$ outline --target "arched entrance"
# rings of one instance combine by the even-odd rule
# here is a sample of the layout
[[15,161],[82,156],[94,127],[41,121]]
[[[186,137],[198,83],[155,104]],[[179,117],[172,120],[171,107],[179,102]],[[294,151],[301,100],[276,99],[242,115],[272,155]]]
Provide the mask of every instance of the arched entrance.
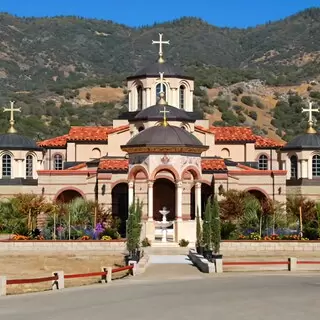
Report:
[[77,198],[83,198],[83,197],[80,192],[77,191],[72,189],[68,189],[63,191],[56,197],[56,201],[62,203],[68,203]]
[[171,212],[167,216],[167,220],[175,220],[175,184],[168,179],[163,178],[159,178],[154,182],[153,191],[153,219],[157,221],[162,221],[162,216],[159,212],[164,206]]
[[259,190],[255,189],[250,189],[252,190],[247,190],[247,192],[255,197],[261,202],[266,201],[268,199],[265,193]]
[[[201,217],[203,220],[203,217],[206,205],[207,202],[209,197],[211,196],[213,191],[212,187],[207,184],[202,183],[201,186]],[[195,187],[193,186],[191,190],[191,195],[190,193],[191,199],[191,210],[190,217],[191,215],[191,220],[194,220],[195,218]]]
[[126,222],[128,218],[128,184],[126,183],[120,183],[113,187],[112,192],[112,216],[115,218],[119,218],[120,220],[119,232],[122,237],[126,237]]

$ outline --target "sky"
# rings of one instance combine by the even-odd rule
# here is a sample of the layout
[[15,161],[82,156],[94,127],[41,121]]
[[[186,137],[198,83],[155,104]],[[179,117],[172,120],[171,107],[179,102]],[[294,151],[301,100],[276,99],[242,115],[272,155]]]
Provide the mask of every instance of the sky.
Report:
[[160,1],[140,0],[31,0],[0,0],[0,12],[6,12],[20,16],[34,16],[38,17],[62,15],[70,15],[109,20],[131,26],[151,25],[155,22],[161,22],[168,21],[185,16],[199,17],[211,24],[222,27],[238,27],[240,28],[253,26],[267,22],[281,19],[310,7],[320,7],[320,0],[196,0],[162,0]]

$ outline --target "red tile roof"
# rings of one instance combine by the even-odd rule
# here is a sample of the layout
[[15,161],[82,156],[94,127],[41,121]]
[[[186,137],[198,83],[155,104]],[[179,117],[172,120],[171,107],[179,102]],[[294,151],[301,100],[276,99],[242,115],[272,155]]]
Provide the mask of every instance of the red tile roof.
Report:
[[99,166],[99,169],[103,170],[118,171],[127,171],[129,166],[129,161],[126,159],[101,159]]
[[84,163],[81,163],[77,165],[70,167],[67,169],[65,170],[77,170],[87,167],[87,165],[84,161]]
[[280,147],[284,145],[283,143],[274,140],[269,138],[256,135],[254,135],[251,128],[245,127],[216,127],[212,126],[208,129],[204,128],[200,126],[196,126],[196,129],[203,132],[212,133],[215,135],[215,141],[219,143],[220,142],[224,142],[249,141],[255,142],[255,146],[258,148],[263,148]]
[[203,159],[201,160],[201,164],[202,170],[207,171],[225,171],[227,170],[227,166],[225,164],[224,159],[219,159]]
[[62,135],[64,136],[60,136],[49,139],[39,142],[38,141],[38,146],[41,147],[65,147],[67,141],[68,135]]
[[266,137],[256,136],[255,135],[256,140],[255,145],[257,148],[280,147],[284,146],[284,143],[277,141],[274,140]]
[[38,145],[42,147],[65,147],[68,140],[69,141],[107,141],[108,135],[112,133],[117,132],[128,129],[130,125],[126,125],[113,128],[112,126],[108,127],[104,127],[100,126],[92,127],[87,126],[71,127],[69,134],[62,136],[57,137],[39,142]]

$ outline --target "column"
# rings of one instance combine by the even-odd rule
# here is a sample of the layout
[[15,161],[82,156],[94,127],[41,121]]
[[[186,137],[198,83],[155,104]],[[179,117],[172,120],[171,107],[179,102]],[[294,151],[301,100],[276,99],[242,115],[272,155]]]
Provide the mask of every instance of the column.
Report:
[[128,101],[129,111],[134,111],[133,107],[133,103],[132,90],[129,90],[128,93]]
[[201,182],[196,182],[195,187],[195,217],[196,219],[198,213],[201,220],[201,213],[202,215],[201,209],[202,211],[201,204]]
[[128,184],[128,203],[129,209],[134,200],[134,182],[132,181],[131,180]]
[[306,178],[308,177],[308,173],[307,160],[303,159],[302,161],[301,159],[301,178]]
[[182,182],[180,181],[179,180],[176,184],[176,220],[178,221],[182,221],[182,192],[183,190],[182,186]]
[[148,184],[148,221],[153,221],[153,181],[149,181]]
[[150,107],[151,105],[151,88],[149,87],[150,88],[146,88],[146,104],[145,108]]

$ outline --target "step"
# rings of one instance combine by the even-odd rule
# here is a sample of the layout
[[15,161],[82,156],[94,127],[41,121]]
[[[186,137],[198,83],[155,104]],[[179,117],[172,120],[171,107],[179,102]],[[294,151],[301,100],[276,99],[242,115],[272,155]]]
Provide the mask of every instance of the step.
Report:
[[175,248],[179,247],[179,244],[176,242],[164,242],[166,243],[159,241],[160,242],[156,241],[153,241],[155,242],[151,242],[151,247],[164,248]]

